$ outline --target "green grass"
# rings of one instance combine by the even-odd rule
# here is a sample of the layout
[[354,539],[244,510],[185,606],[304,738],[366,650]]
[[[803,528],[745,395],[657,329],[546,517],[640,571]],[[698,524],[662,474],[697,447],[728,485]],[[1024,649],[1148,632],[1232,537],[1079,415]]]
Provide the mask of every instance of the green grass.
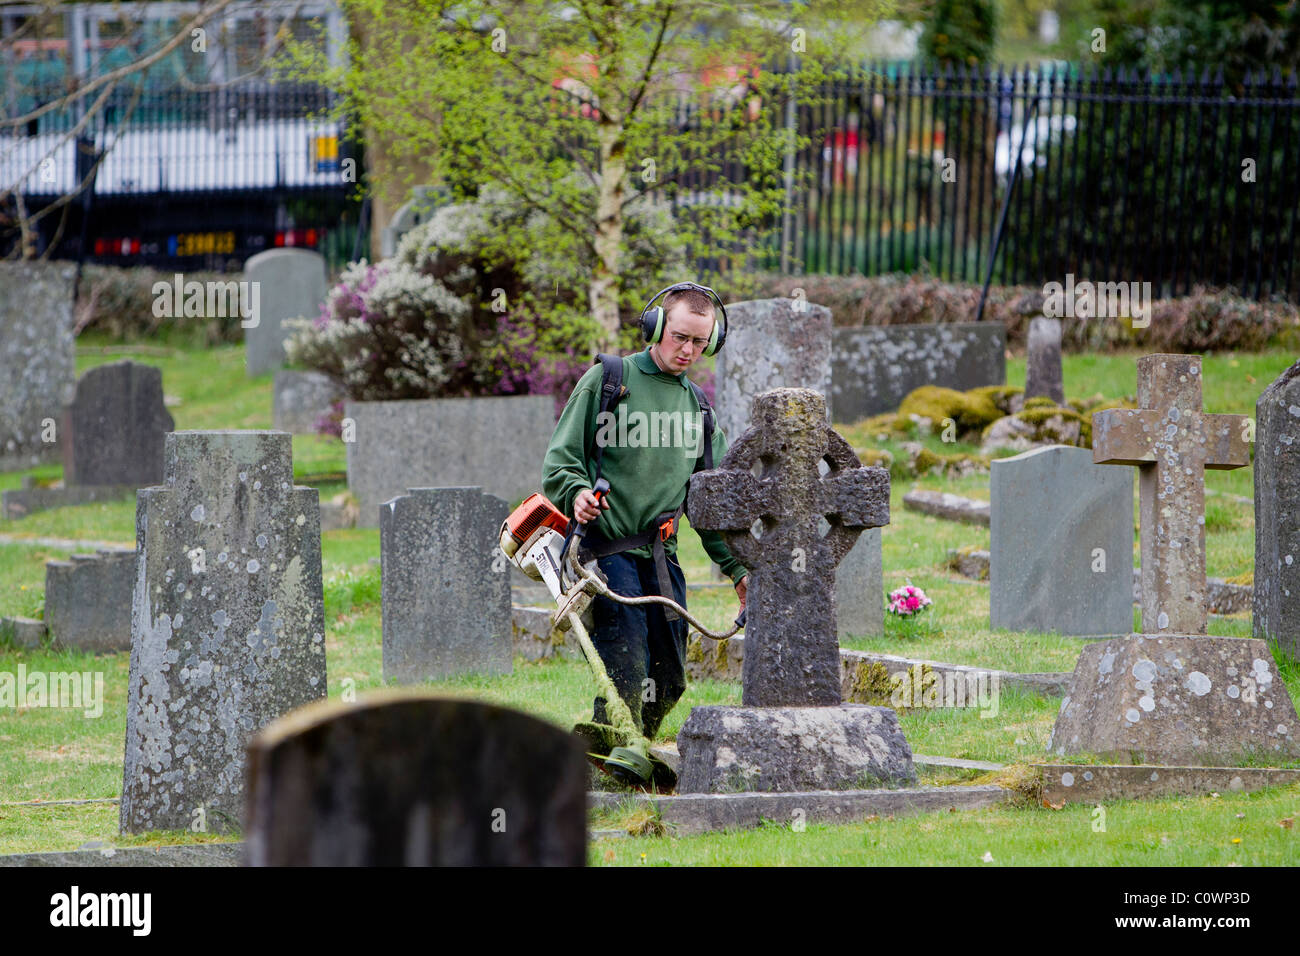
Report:
[[[719,832],[690,837],[632,837],[591,843],[588,857],[590,865],[735,866],[867,865],[872,866],[1167,866],[1174,867],[1296,865],[1300,860],[1300,832],[1294,826],[1300,803],[1300,785],[1260,792],[1105,803],[1099,815],[1095,807],[1071,804],[1061,810],[1007,806],[957,813],[938,812],[836,825],[807,823],[801,832],[789,820],[774,821],[754,830]],[[616,829],[627,816],[609,812],[597,818],[597,825]],[[1290,829],[1279,823],[1290,819]]]
[[[1192,864],[1296,862],[1296,837],[1268,820],[1294,814],[1298,795],[1295,787],[1263,795],[1115,804],[1107,834],[1092,833],[1089,809],[1000,808],[976,813],[937,814],[843,826],[809,825],[804,833],[773,825],[748,833],[594,844],[592,862],[635,863],[703,863],[892,862],[976,864],[987,849],[998,863]],[[923,587],[936,603],[913,629],[888,620],[885,636],[849,638],[844,646],[1022,672],[1072,670],[1082,643],[1078,638],[990,630],[988,587],[942,569],[947,548],[988,546],[989,530],[907,512],[901,496],[913,486],[988,498],[987,475],[953,480],[931,477],[894,482],[890,524],[882,532],[886,589],[909,582]],[[105,706],[99,718],[50,706],[0,715],[0,803],[116,797],[120,793],[129,654],[91,655],[0,650],[0,670],[95,671],[104,674]],[[330,697],[382,686],[379,549],[377,529],[353,529],[322,535]],[[126,357],[160,366],[177,428],[270,428],[271,378],[245,379],[241,348],[112,350],[95,343],[79,349],[78,369]],[[981,717],[979,709],[902,711],[903,731],[916,752],[1016,764],[1042,759],[1060,702],[1001,687],[996,716]],[[589,716],[593,687],[586,665],[577,660],[517,661],[512,674],[500,677],[468,676],[424,685],[435,692],[496,702],[528,712],[563,728]],[[90,839],[116,843],[209,841],[211,835],[187,833],[118,837],[115,804],[0,807],[0,852],[71,849]],[[1251,469],[1208,474],[1207,529],[1209,573],[1227,577],[1253,570],[1253,515],[1249,500]],[[134,542],[134,502],[126,501],[41,512],[0,526],[0,535]],[[1205,362],[1206,404],[1210,411],[1250,413],[1257,390],[1290,364],[1288,355],[1212,357]],[[42,604],[45,561],[67,557],[67,549],[18,541],[0,541],[0,614],[38,615]],[[1125,395],[1135,392],[1134,355],[1065,357],[1065,378],[1071,394]],[[329,497],[344,490],[345,451],[334,439],[294,438],[295,474]],[[673,740],[693,705],[740,703],[736,684],[694,683],[662,727],[660,739]],[[731,587],[690,587],[688,604],[709,628],[726,630],[736,615],[737,600]],[[708,583],[710,561],[689,525],[680,536],[679,558],[692,585]],[[1249,637],[1250,615],[1211,618],[1210,633]],[[921,768],[922,783],[968,782],[973,774],[948,768]],[[838,429],[858,448],[877,444],[860,425]],[[1293,697],[1300,697],[1300,672],[1290,664],[1281,673]],[[1023,384],[1024,361],[1009,361],[1008,380]],[[59,477],[57,464],[25,472],[41,480]],[[23,473],[0,474],[0,488],[17,487]],[[927,436],[926,446],[949,453],[954,447]]]

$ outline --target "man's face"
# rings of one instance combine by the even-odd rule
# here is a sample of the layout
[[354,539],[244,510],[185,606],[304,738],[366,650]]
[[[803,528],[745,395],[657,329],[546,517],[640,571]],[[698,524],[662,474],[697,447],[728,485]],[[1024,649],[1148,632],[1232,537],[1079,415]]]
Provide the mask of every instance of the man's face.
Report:
[[663,339],[658,345],[662,362],[674,373],[684,372],[701,357],[713,330],[714,321],[712,309],[708,315],[702,315],[692,312],[686,302],[677,302],[667,314]]

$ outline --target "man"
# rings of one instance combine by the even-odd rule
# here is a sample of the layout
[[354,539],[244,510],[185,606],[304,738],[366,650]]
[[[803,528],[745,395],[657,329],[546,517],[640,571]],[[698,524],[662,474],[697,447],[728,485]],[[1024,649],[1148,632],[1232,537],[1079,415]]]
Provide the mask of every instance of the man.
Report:
[[[598,422],[603,368],[598,362],[579,380],[556,426],[543,464],[543,493],[564,512],[589,525],[584,548],[599,553],[612,542],[653,530],[665,512],[675,512],[684,502],[691,474],[703,468],[703,419],[699,403],[684,373],[700,359],[715,330],[715,304],[696,287],[673,289],[663,301],[663,320],[645,351],[622,359],[624,393],[615,410]],[[593,641],[610,677],[646,737],[653,740],[662,722],[685,691],[686,621],[661,604],[629,606],[599,595],[593,602]],[[631,597],[661,593],[662,585],[651,545],[645,544],[597,558],[612,592]],[[700,531],[705,550],[734,582],[742,610],[746,601],[747,571],[728,550],[719,532]],[[686,607],[684,574],[676,558],[676,523],[663,543],[672,600]],[[598,504],[592,490],[596,477],[593,450],[604,447],[600,474],[612,487]],[[725,435],[715,427],[711,446],[715,468],[728,448]],[[595,699],[593,722],[608,724],[603,697]]]

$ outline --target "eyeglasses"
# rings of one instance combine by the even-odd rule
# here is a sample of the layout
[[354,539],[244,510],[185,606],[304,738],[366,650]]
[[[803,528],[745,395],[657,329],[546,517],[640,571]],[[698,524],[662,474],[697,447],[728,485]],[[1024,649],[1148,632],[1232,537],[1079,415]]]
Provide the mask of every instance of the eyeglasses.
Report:
[[674,331],[671,334],[672,341],[679,346],[683,346],[689,343],[696,347],[703,349],[709,344],[709,340],[705,338],[693,337],[687,336],[682,333]]

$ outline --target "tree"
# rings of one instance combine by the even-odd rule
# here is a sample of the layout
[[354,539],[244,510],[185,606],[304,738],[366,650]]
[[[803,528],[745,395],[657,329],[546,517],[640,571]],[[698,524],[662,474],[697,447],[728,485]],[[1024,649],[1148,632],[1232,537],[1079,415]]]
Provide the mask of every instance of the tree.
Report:
[[[888,0],[735,3],[686,0],[665,3],[577,0],[571,5],[473,0],[342,0],[353,34],[348,67],[331,72],[315,57],[303,56],[300,67],[343,91],[369,141],[385,143],[390,165],[414,168],[428,162],[458,200],[470,198],[485,184],[500,188],[521,208],[532,210],[555,224],[554,240],[594,263],[585,297],[609,348],[618,334],[621,306],[630,306],[644,290],[623,290],[620,281],[626,250],[624,222],[630,202],[690,200],[692,216],[679,219],[691,255],[734,246],[745,231],[768,227],[779,213],[786,189],[784,159],[795,145],[778,106],[786,95],[809,97],[849,43],[879,17]],[[768,68],[797,56],[799,70],[783,77]],[[500,235],[502,251],[518,246],[520,233]]]

